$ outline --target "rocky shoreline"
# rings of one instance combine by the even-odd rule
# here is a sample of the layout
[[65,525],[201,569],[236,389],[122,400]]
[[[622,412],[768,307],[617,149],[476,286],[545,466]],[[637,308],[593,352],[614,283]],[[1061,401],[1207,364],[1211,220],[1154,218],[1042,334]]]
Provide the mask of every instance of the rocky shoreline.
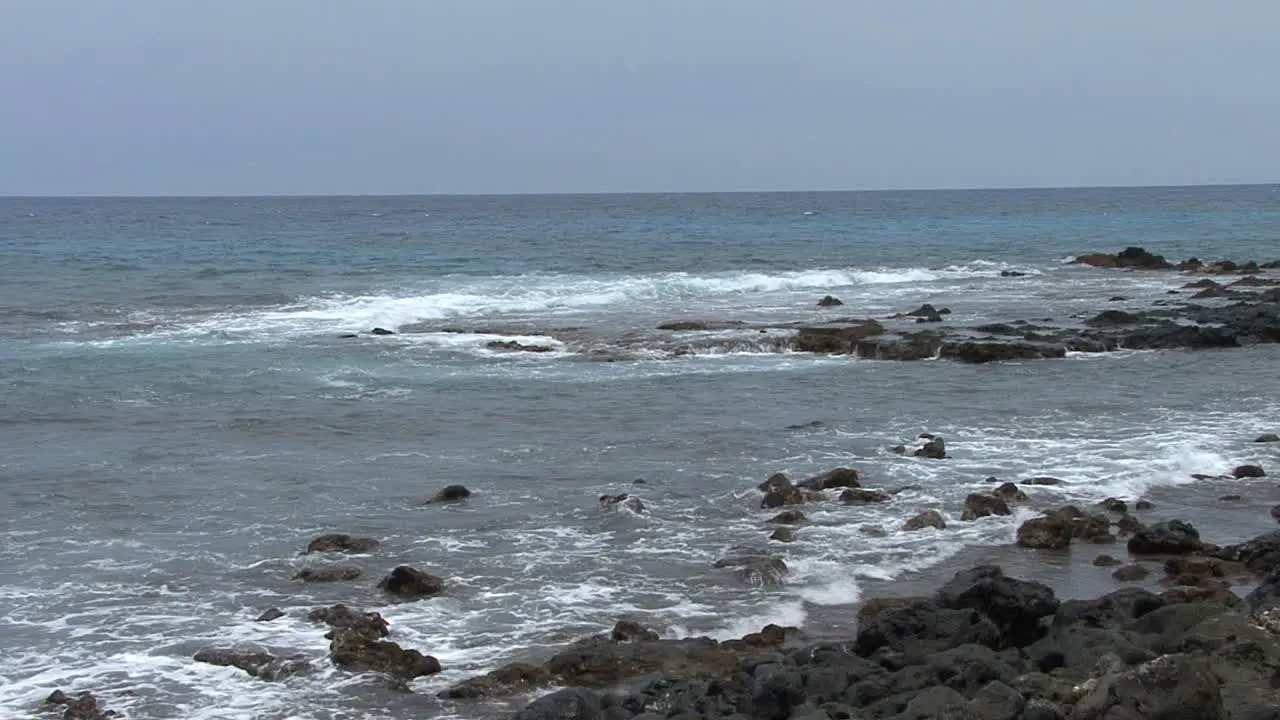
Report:
[[[566,352],[576,359],[591,361],[625,360],[655,352],[664,357],[679,357],[711,350],[743,348],[896,361],[939,359],[975,364],[1008,361],[1061,358],[1072,352],[1100,353],[1127,350],[1226,348],[1280,342],[1280,277],[1272,277],[1280,262],[1203,262],[1194,258],[1174,264],[1141,248],[1132,247],[1115,254],[1094,253],[1076,258],[1077,265],[1126,272],[1177,273],[1199,277],[1145,309],[1103,310],[1081,322],[1051,318],[989,322],[968,326],[952,322],[949,309],[925,304],[916,309],[884,317],[835,317],[821,322],[684,319],[662,323],[646,331],[632,329],[602,345],[579,328],[476,328],[417,325],[391,330],[375,327],[368,336],[393,336],[399,333],[444,332],[504,337],[515,335],[552,338],[558,345],[524,343],[510,338],[485,342],[489,350],[505,353],[535,353]],[[834,313],[847,306],[836,296],[825,295],[811,309]],[[1026,280],[1025,274],[1006,270],[1002,276]],[[701,334],[727,333],[737,337],[697,337]],[[1107,300],[1119,303],[1127,298],[1114,296]],[[361,334],[344,334],[342,338],[355,339]]]

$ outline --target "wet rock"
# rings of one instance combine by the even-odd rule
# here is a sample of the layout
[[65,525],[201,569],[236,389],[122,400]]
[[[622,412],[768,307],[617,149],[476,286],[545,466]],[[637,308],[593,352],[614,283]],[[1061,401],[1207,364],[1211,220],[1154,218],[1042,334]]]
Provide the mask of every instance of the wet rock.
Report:
[[1269,433],[1258,436],[1254,441],[1256,443],[1275,443],[1280,442],[1280,436]]
[[1108,543],[1115,542],[1116,538],[1110,531],[1111,523],[1108,517],[1102,514],[1087,514],[1075,506],[1070,505],[1054,510],[1046,511],[1046,515],[1056,516],[1070,526],[1072,537],[1093,543]]
[[859,532],[866,536],[873,537],[882,538],[888,535],[887,531],[881,526],[873,524],[866,524],[858,526]]
[[757,489],[766,493],[777,490],[784,490],[794,487],[788,476],[782,473],[775,473],[759,485],[758,484]]
[[766,522],[773,524],[797,524],[805,520],[805,516],[800,510],[788,510],[780,513],[771,518]]
[[875,490],[859,489],[847,489],[839,497],[840,502],[847,505],[862,505],[886,502],[891,500],[891,496],[887,493]]
[[294,575],[294,579],[306,582],[320,583],[350,581],[359,578],[362,573],[360,568],[348,565],[330,565],[332,566],[312,567],[304,568]]
[[961,517],[961,521],[971,521],[984,517],[996,515],[1001,516],[1007,516],[1013,514],[1004,498],[993,495],[974,493],[966,497]]
[[610,638],[615,642],[631,642],[639,640],[658,640],[660,636],[656,632],[633,621],[621,620],[616,623],[610,634]]
[[943,459],[947,457],[945,443],[943,438],[935,436],[924,444],[924,446],[914,452],[914,456],[935,459]]
[[386,592],[404,599],[417,599],[438,594],[444,590],[444,581],[440,578],[407,565],[402,565],[395,568],[379,582],[378,588]]
[[1256,537],[1243,543],[1222,548],[1213,554],[1217,558],[1241,563],[1247,568],[1256,572],[1266,572],[1280,564],[1280,529]]
[[1227,502],[1240,501],[1242,498],[1242,496],[1238,494],[1229,494],[1218,497],[1219,502]]
[[709,324],[703,321],[689,320],[684,321],[676,321],[660,324],[657,328],[658,330],[677,331],[704,331],[710,329]]
[[1138,519],[1131,515],[1125,514],[1116,522],[1116,526],[1121,535],[1131,535],[1142,529],[1144,526]]
[[807,501],[807,496],[800,488],[789,485],[785,487],[778,487],[767,491],[761,501],[760,506],[763,509],[775,508],[801,504]]
[[269,622],[287,615],[282,610],[273,607],[265,611],[255,619],[255,622]]
[[1275,519],[1280,520],[1280,505],[1274,505],[1270,511],[1270,515]]
[[319,552],[350,553],[359,554],[372,552],[379,547],[379,541],[369,537],[358,537],[342,533],[331,533],[317,537],[309,543],[306,549],[307,554]]
[[624,508],[635,514],[642,514],[646,511],[646,507],[639,498],[632,496],[628,493],[622,493],[613,495],[601,495],[599,498],[599,507],[603,510],[616,510]]
[[1040,620],[1053,614],[1059,609],[1059,602],[1050,588],[1040,583],[1020,580],[1006,576],[999,566],[987,565],[960,572],[938,590],[936,600],[941,607],[951,609],[970,609],[978,611],[993,621],[1000,630],[1003,646],[1020,647],[1035,641],[1041,634]]
[[1099,567],[1112,567],[1121,565],[1123,562],[1109,555],[1102,554],[1094,558],[1093,565]]
[[1266,474],[1262,467],[1255,465],[1242,465],[1233,469],[1232,476],[1237,479],[1265,478]]
[[1037,476],[1021,482],[1025,485],[1042,486],[1060,486],[1065,484],[1065,481],[1058,478],[1046,476]]
[[798,487],[818,491],[836,488],[860,488],[859,475],[854,469],[839,467],[798,483]]
[[374,327],[370,332],[371,335],[380,336],[387,336],[397,334],[393,331],[389,330],[379,327]]
[[880,338],[876,337],[855,341],[853,351],[858,357],[878,360],[907,361],[923,360],[933,358],[940,353],[943,343],[942,334],[930,332],[919,332],[904,335]]
[[941,530],[946,528],[945,520],[937,510],[928,510],[918,514],[906,521],[902,527],[903,531],[915,531],[930,527]]
[[792,430],[815,429],[820,428],[825,426],[825,423],[819,420],[815,420],[805,423],[799,423],[786,426],[786,429]]
[[114,711],[102,708],[99,699],[87,690],[73,697],[61,690],[56,690],[45,700],[46,705],[63,707],[63,720],[106,720],[117,717],[118,714]]
[[1084,719],[1132,718],[1138,720],[1145,718],[1173,720],[1226,720],[1220,682],[1206,658],[1183,654],[1171,654],[1162,656],[1134,668],[1103,676],[1090,685],[1075,706],[1072,717]]
[[830,295],[826,295],[818,301],[817,305],[824,308],[831,307],[840,306],[844,304],[842,301],[835,297]]
[[1133,582],[1140,581],[1147,578],[1150,574],[1150,570],[1143,565],[1134,563],[1117,568],[1112,574],[1112,578],[1122,582]]
[[1180,520],[1171,520],[1142,528],[1136,531],[1126,544],[1130,553],[1137,554],[1158,554],[1181,555],[1199,551],[1203,548],[1198,531],[1190,524]]
[[785,562],[780,558],[761,553],[746,553],[717,560],[713,567],[720,569],[729,568],[734,570],[735,577],[745,584],[754,587],[776,587],[782,585],[790,571]]
[[338,604],[329,607],[312,609],[306,617],[313,622],[322,622],[334,629],[350,629],[375,639],[389,635],[389,624],[381,615],[375,612],[366,612],[359,610],[354,610],[342,604]]
[[882,334],[885,330],[881,324],[873,320],[870,320],[850,325],[845,324],[808,327],[800,328],[791,343],[796,351],[826,354],[853,354],[857,352],[858,342]]
[[1020,503],[1028,501],[1028,496],[1015,483],[1009,482],[1004,482],[991,492],[992,494],[1008,503]]
[[353,628],[334,628],[330,645],[330,657],[335,666],[351,672],[371,672],[380,674],[401,682],[407,682],[419,677],[430,675],[440,672],[442,668],[438,660],[415,649],[406,649],[392,641],[376,639]]
[[435,504],[459,502],[467,499],[473,494],[469,489],[461,485],[449,485],[436,493],[432,498],[427,501],[428,504]]
[[876,608],[874,612],[860,615],[855,646],[857,654],[866,657],[884,647],[893,652],[921,655],[939,652],[969,644],[976,644],[998,649],[1002,643],[1000,630],[990,618],[973,609],[954,609],[941,607],[934,599],[916,598]]
[[1016,535],[1016,541],[1019,546],[1034,549],[1060,550],[1069,547],[1073,535],[1071,526],[1061,518],[1055,515],[1047,515],[1025,521],[1018,529]]
[[931,322],[943,322],[942,313],[930,304],[923,304],[920,308],[903,314],[906,317],[914,317],[918,323]]
[[1064,345],[1050,342],[1004,342],[982,341],[943,342],[938,352],[939,358],[972,364],[982,364],[1025,360],[1065,358],[1067,349]]
[[244,671],[253,677],[269,681],[276,681],[312,671],[312,667],[309,660],[301,656],[286,658],[277,658],[264,651],[229,648],[203,648],[193,656],[194,661],[220,666],[235,667]]
[[1128,507],[1126,502],[1122,500],[1113,497],[1109,497],[1099,503],[1099,507],[1109,512],[1121,514],[1127,513]]
[[786,543],[794,542],[796,539],[796,532],[793,528],[785,527],[778,527],[769,536],[770,540]]
[[905,455],[907,451],[906,445],[895,445],[890,448],[890,452],[900,455]]
[[512,720],[600,720],[604,715],[600,696],[593,691],[583,688],[568,688],[537,698],[513,716]]
[[1139,315],[1118,310],[1106,310],[1101,312],[1092,318],[1086,321],[1086,325],[1099,326],[1130,325],[1142,322],[1145,319]]
[[1028,273],[1010,270],[1001,270],[1001,277],[1024,277],[1028,275]]
[[355,339],[360,336],[356,333],[344,333],[336,336],[339,339]]
[[1114,255],[1095,253],[1080,256],[1073,262],[1099,268],[1126,268],[1148,270],[1165,270],[1174,269],[1173,265],[1161,256],[1151,253],[1140,247],[1129,247]]
[[1124,296],[1113,296],[1107,299],[1110,302],[1121,302],[1129,300]]
[[498,341],[497,340],[486,343],[485,347],[492,350],[499,350],[516,352],[545,353],[553,351],[555,349],[548,345],[541,345],[525,344],[514,340],[504,341]]
[[1135,505],[1135,510],[1140,511],[1144,511],[1154,509],[1155,505],[1149,501],[1143,499],[1139,499]]

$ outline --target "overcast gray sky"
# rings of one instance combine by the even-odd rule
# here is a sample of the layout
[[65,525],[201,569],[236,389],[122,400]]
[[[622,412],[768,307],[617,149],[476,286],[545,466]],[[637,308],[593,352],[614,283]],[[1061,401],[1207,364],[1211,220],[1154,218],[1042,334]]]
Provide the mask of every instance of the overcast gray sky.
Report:
[[488,193],[982,187],[1273,182],[1280,180],[1280,5],[1276,0],[917,0],[218,0],[0,0],[0,194]]

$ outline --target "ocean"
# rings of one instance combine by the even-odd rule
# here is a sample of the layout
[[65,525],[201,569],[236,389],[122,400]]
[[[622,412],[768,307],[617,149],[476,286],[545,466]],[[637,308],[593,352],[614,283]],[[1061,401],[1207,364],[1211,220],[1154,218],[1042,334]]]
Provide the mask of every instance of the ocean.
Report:
[[[1056,555],[1013,548],[1014,529],[1033,509],[964,523],[959,518],[964,495],[1001,481],[1053,475],[1065,484],[1030,488],[1034,507],[1145,497],[1160,516],[1189,519],[1213,542],[1240,540],[1276,526],[1267,511],[1280,497],[1269,479],[1195,481],[1247,462],[1280,468],[1280,445],[1249,442],[1260,433],[1280,432],[1280,345],[1204,351],[1125,351],[979,366],[944,361],[888,362],[791,352],[778,325],[831,317],[816,301],[834,294],[842,317],[883,317],[928,304],[950,308],[949,326],[1048,318],[1072,323],[1106,308],[1146,308],[1198,275],[1094,269],[1066,262],[1079,254],[1137,245],[1173,258],[1276,260],[1280,255],[1280,192],[1273,186],[1179,188],[608,196],[0,199],[0,647],[0,717],[46,717],[40,703],[55,689],[90,690],[130,719],[501,717],[507,705],[437,700],[439,689],[513,660],[538,660],[567,642],[632,617],[668,636],[736,637],[770,623],[800,626],[816,637],[852,632],[859,599],[928,589],[977,558],[1052,584],[1062,597],[1093,595],[1113,583],[1087,547]],[[307,609],[339,602],[383,613],[397,642],[439,658],[444,672],[412,682],[410,695],[327,665],[324,629],[305,619]],[[892,502],[874,505],[810,504],[794,543],[772,542],[756,486],[776,471],[800,479],[841,465],[857,469],[868,487],[898,490]],[[273,683],[191,659],[197,649],[236,643],[312,658],[316,672]],[[347,559],[364,572],[354,581],[308,584],[292,578],[302,568],[340,560],[300,554],[312,538],[331,531],[377,537],[380,549]],[[777,552],[791,570],[781,587],[748,586],[714,562],[744,546]],[[393,603],[374,586],[397,564],[411,564],[446,579],[442,597]],[[890,452],[926,432],[944,435],[951,458],[931,461]],[[946,530],[901,531],[903,520],[932,507],[948,520]],[[464,504],[423,504],[450,483],[474,491]],[[645,509],[601,508],[599,496],[627,492]],[[677,321],[705,321],[705,330],[658,330]],[[254,622],[270,606],[287,614],[274,622]],[[542,353],[491,346],[512,341]]]

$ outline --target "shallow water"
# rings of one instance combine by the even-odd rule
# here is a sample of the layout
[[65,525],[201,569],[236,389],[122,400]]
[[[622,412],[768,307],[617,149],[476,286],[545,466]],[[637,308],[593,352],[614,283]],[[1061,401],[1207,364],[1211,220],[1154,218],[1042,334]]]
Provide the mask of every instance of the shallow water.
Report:
[[[1280,446],[1248,442],[1280,426],[1280,347],[1198,352],[1129,352],[977,367],[944,362],[892,363],[790,354],[755,329],[669,334],[655,325],[675,319],[782,321],[892,314],[927,302],[952,308],[949,325],[1041,318],[1070,323],[1106,307],[1146,307],[1195,277],[1099,271],[1062,264],[1063,257],[1138,243],[1171,256],[1273,260],[1280,196],[1266,187],[1129,190],[530,198],[392,198],[169,200],[0,200],[0,260],[9,271],[0,292],[0,514],[6,537],[0,556],[0,715],[27,718],[53,688],[92,689],[131,718],[365,718],[418,715],[484,717],[499,708],[436,701],[439,687],[634,617],[669,635],[737,636],[771,622],[802,625],[815,634],[847,631],[860,597],[927,591],[959,566],[986,559],[1053,583],[1063,596],[1093,595],[1112,582],[1088,561],[1115,548],[1081,546],[1060,556],[1009,547],[1019,516],[960,523],[961,500],[987,481],[1054,475],[1064,486],[1029,488],[1034,506],[1146,496],[1158,505],[1150,516],[1190,518],[1212,542],[1239,540],[1275,526],[1267,511],[1280,495],[1269,480],[1193,482],[1190,473],[1220,473],[1246,461],[1276,467]],[[379,610],[392,622],[394,640],[439,657],[446,671],[413,683],[413,696],[327,669],[323,631],[301,618],[307,608],[336,601]],[[770,543],[755,485],[775,471],[799,478],[841,465],[857,468],[870,488],[909,488],[881,506],[814,505],[794,544]],[[320,673],[273,684],[190,660],[200,646],[246,641],[318,659]],[[325,560],[298,555],[312,537],[334,530],[378,537],[379,551],[350,559],[366,573],[356,582],[310,586],[290,579],[299,568]],[[747,588],[712,563],[742,544],[783,554],[793,573],[782,588]],[[447,578],[446,597],[393,605],[373,589],[379,575],[406,562]],[[944,435],[952,458],[935,462],[894,455],[887,449],[927,431]],[[448,483],[463,483],[477,494],[461,506],[422,506],[422,501]],[[904,519],[936,507],[949,521],[946,531],[899,532]],[[601,511],[597,496],[627,491],[642,499],[646,512]],[[495,339],[552,344],[549,353],[503,353],[484,346]],[[391,337],[336,338],[376,326],[402,331]],[[270,624],[252,620],[271,605],[291,614]],[[828,292],[846,302],[835,312],[813,307]]]

